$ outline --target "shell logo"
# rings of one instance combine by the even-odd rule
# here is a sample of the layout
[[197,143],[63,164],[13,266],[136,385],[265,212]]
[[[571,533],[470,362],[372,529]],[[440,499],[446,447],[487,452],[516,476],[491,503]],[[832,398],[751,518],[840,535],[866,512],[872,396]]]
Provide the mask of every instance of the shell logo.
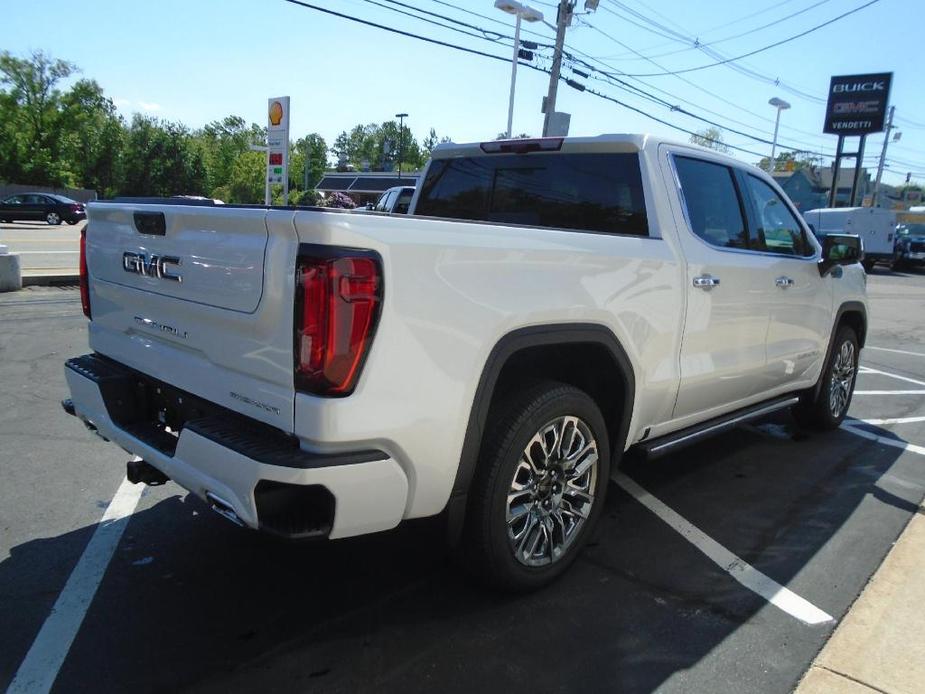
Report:
[[279,101],[275,101],[270,105],[269,112],[269,120],[273,126],[279,126],[283,118],[283,107]]

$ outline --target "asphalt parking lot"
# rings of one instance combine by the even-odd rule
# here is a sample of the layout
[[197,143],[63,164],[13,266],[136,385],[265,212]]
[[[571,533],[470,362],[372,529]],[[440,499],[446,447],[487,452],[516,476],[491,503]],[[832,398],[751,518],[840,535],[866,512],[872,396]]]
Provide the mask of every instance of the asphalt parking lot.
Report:
[[[33,289],[0,296],[0,622],[0,687],[6,689],[27,661],[56,692],[240,692],[471,691],[790,692],[881,562],[925,495],[925,274],[877,271],[870,277],[871,325],[850,419],[844,429],[820,435],[801,432],[786,414],[748,426],[644,466],[630,460],[612,487],[597,535],[570,572],[549,589],[517,598],[489,593],[467,582],[444,552],[440,525],[423,520],[380,535],[319,545],[289,545],[238,529],[173,484],[145,489],[108,557],[95,557],[101,578],[94,594],[82,572],[97,526],[123,481],[125,454],[98,439],[61,411],[64,359],[86,352],[85,323],[75,288]],[[55,613],[84,616],[69,632],[53,619]],[[76,585],[92,603],[61,605]]]

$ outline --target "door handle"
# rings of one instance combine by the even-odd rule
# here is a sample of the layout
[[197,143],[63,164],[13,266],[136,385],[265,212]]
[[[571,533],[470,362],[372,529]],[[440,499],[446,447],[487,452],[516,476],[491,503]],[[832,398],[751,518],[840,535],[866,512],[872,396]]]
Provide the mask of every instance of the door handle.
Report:
[[780,288],[785,289],[794,285],[794,280],[790,278],[785,276],[777,277],[775,281],[776,286]]
[[693,286],[702,289],[708,290],[716,286],[720,285],[720,279],[707,274],[693,278]]

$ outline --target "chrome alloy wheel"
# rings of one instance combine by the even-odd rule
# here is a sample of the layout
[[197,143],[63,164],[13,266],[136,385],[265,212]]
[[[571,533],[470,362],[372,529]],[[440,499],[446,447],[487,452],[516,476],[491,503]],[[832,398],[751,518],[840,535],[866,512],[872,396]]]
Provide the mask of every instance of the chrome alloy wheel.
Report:
[[832,365],[832,373],[830,385],[829,405],[832,416],[836,419],[842,415],[846,407],[850,397],[856,369],[855,358],[855,348],[852,342],[846,340],[841,346]]
[[507,500],[506,516],[510,546],[518,562],[527,566],[547,566],[564,556],[590,515],[594,500],[599,464],[597,443],[588,425],[575,416],[561,416],[541,427],[528,442],[515,469]]
[[61,218],[59,214],[55,212],[49,212],[46,217],[46,220],[49,225],[57,225],[61,223]]

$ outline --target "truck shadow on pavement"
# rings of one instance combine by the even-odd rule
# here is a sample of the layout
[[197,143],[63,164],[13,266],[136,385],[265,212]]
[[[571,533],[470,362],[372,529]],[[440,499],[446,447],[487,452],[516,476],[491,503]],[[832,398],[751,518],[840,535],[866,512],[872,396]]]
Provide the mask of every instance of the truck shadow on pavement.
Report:
[[[471,583],[448,557],[439,521],[412,522],[386,534],[316,545],[296,545],[268,540],[225,523],[191,495],[169,497],[140,507],[131,520],[56,683],[56,691],[143,692],[188,690],[224,692],[441,692],[598,691],[647,692],[657,688],[697,691],[790,691],[835,624],[807,626],[743,587],[670,527],[613,484],[596,536],[570,571],[553,586],[529,595],[499,595]],[[837,618],[842,615],[891,546],[925,490],[925,472],[899,459],[902,452],[841,432],[801,435],[785,417],[733,432],[645,466],[630,460],[623,468],[637,483],[739,557]],[[90,528],[22,544],[0,566],[0,591],[9,611],[32,624],[24,643],[2,643],[3,683],[9,681],[57,595],[30,596],[22,585],[38,558],[70,557],[89,540]],[[900,466],[904,487],[889,484]]]

